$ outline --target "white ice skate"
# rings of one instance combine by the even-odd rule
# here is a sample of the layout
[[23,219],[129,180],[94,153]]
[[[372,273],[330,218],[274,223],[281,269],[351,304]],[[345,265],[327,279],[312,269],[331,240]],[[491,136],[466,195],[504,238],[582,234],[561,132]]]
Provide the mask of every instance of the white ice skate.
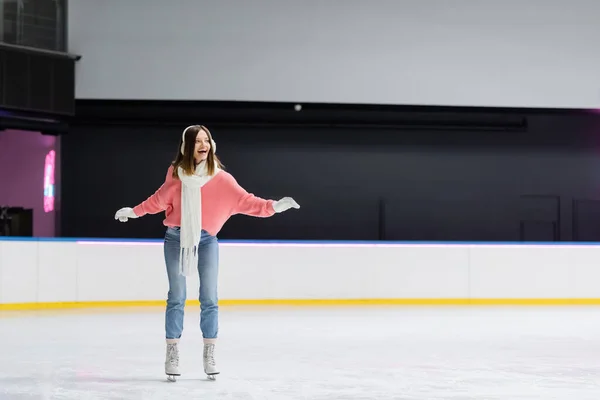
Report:
[[210,380],[215,380],[216,376],[219,372],[215,362],[214,353],[215,343],[206,343],[204,345],[203,358],[203,362],[204,370]]
[[165,373],[169,381],[174,382],[176,381],[176,377],[180,376],[179,363],[179,352],[177,343],[168,343],[167,345],[165,365]]

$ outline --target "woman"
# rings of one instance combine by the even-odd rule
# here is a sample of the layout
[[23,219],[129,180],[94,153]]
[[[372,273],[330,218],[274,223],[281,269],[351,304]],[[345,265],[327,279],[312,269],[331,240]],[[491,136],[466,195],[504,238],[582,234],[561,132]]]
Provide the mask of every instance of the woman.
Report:
[[132,208],[128,207],[116,211],[115,218],[124,223],[129,219],[166,211],[166,217],[163,223],[167,228],[164,241],[164,251],[169,287],[165,318],[166,340],[166,350],[165,372],[171,381],[180,375],[178,343],[182,335],[186,294],[186,278],[194,267],[198,269],[200,283],[199,298],[201,306],[200,326],[204,340],[203,363],[205,372],[212,380],[218,372],[214,357],[214,348],[218,331],[218,309],[217,286],[219,252],[217,234],[228,219],[235,213],[258,217],[267,217],[299,206],[292,198],[286,197],[278,201],[268,200],[257,197],[243,189],[229,173],[225,172],[216,154],[216,145],[209,130],[202,125],[193,125],[186,128],[183,132],[177,155],[167,172],[165,181],[155,193],[142,203]]

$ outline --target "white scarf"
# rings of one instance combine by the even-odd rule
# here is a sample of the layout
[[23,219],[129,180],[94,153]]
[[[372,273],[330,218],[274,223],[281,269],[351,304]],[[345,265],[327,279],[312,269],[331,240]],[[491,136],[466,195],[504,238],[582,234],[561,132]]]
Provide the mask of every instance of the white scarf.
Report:
[[194,175],[186,175],[184,171],[179,167],[178,172],[179,177],[182,183],[181,194],[181,211],[180,234],[180,252],[179,271],[182,276],[189,276],[193,268],[197,268],[198,262],[198,246],[200,242],[202,229],[202,203],[201,188],[217,174],[220,170],[216,164],[213,176],[209,176],[207,172],[206,161],[202,161],[196,168]]

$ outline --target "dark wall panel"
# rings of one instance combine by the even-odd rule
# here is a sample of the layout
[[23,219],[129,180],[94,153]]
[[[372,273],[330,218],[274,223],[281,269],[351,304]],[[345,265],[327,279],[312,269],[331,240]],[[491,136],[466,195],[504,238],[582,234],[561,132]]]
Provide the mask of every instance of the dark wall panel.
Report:
[[[528,128],[521,131],[451,130],[408,129],[356,126],[256,126],[219,123],[209,124],[218,144],[218,152],[228,169],[247,190],[265,198],[294,197],[303,207],[268,219],[234,216],[220,233],[220,238],[289,239],[417,240],[468,241],[568,240],[575,238],[577,225],[585,231],[579,236],[586,240],[600,240],[600,233],[582,220],[582,216],[596,215],[585,207],[579,207],[578,224],[573,225],[573,202],[579,199],[600,200],[600,119],[592,114],[536,113],[528,116]],[[180,132],[190,121],[165,126],[121,123],[105,124],[98,121],[74,124],[71,133],[63,137],[63,235],[83,237],[162,237],[162,215],[149,216],[123,224],[114,221],[113,216],[118,207],[137,205],[158,188],[177,149]]]
[[0,42],[0,108],[29,113],[38,113],[55,118],[59,116],[63,118],[73,115],[75,107],[75,63],[79,57],[74,55],[58,53],[51,53],[31,48],[10,46]]

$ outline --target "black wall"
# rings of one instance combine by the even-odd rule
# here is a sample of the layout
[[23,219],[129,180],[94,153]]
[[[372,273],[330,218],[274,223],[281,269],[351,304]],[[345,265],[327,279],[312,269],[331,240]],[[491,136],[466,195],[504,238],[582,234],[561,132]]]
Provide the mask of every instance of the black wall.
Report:
[[204,123],[211,129],[218,144],[218,153],[227,168],[247,190],[265,198],[294,197],[303,207],[266,219],[234,216],[219,234],[220,238],[277,239],[437,240],[441,241],[600,240],[600,115],[578,111],[500,110],[310,105],[295,113],[291,105],[278,104],[117,102],[79,101],[71,132],[62,138],[62,235],[74,237],[129,237],[160,238],[164,233],[163,214],[145,217],[122,225],[112,218],[118,208],[137,205],[158,189],[175,154],[182,128],[193,123]]

